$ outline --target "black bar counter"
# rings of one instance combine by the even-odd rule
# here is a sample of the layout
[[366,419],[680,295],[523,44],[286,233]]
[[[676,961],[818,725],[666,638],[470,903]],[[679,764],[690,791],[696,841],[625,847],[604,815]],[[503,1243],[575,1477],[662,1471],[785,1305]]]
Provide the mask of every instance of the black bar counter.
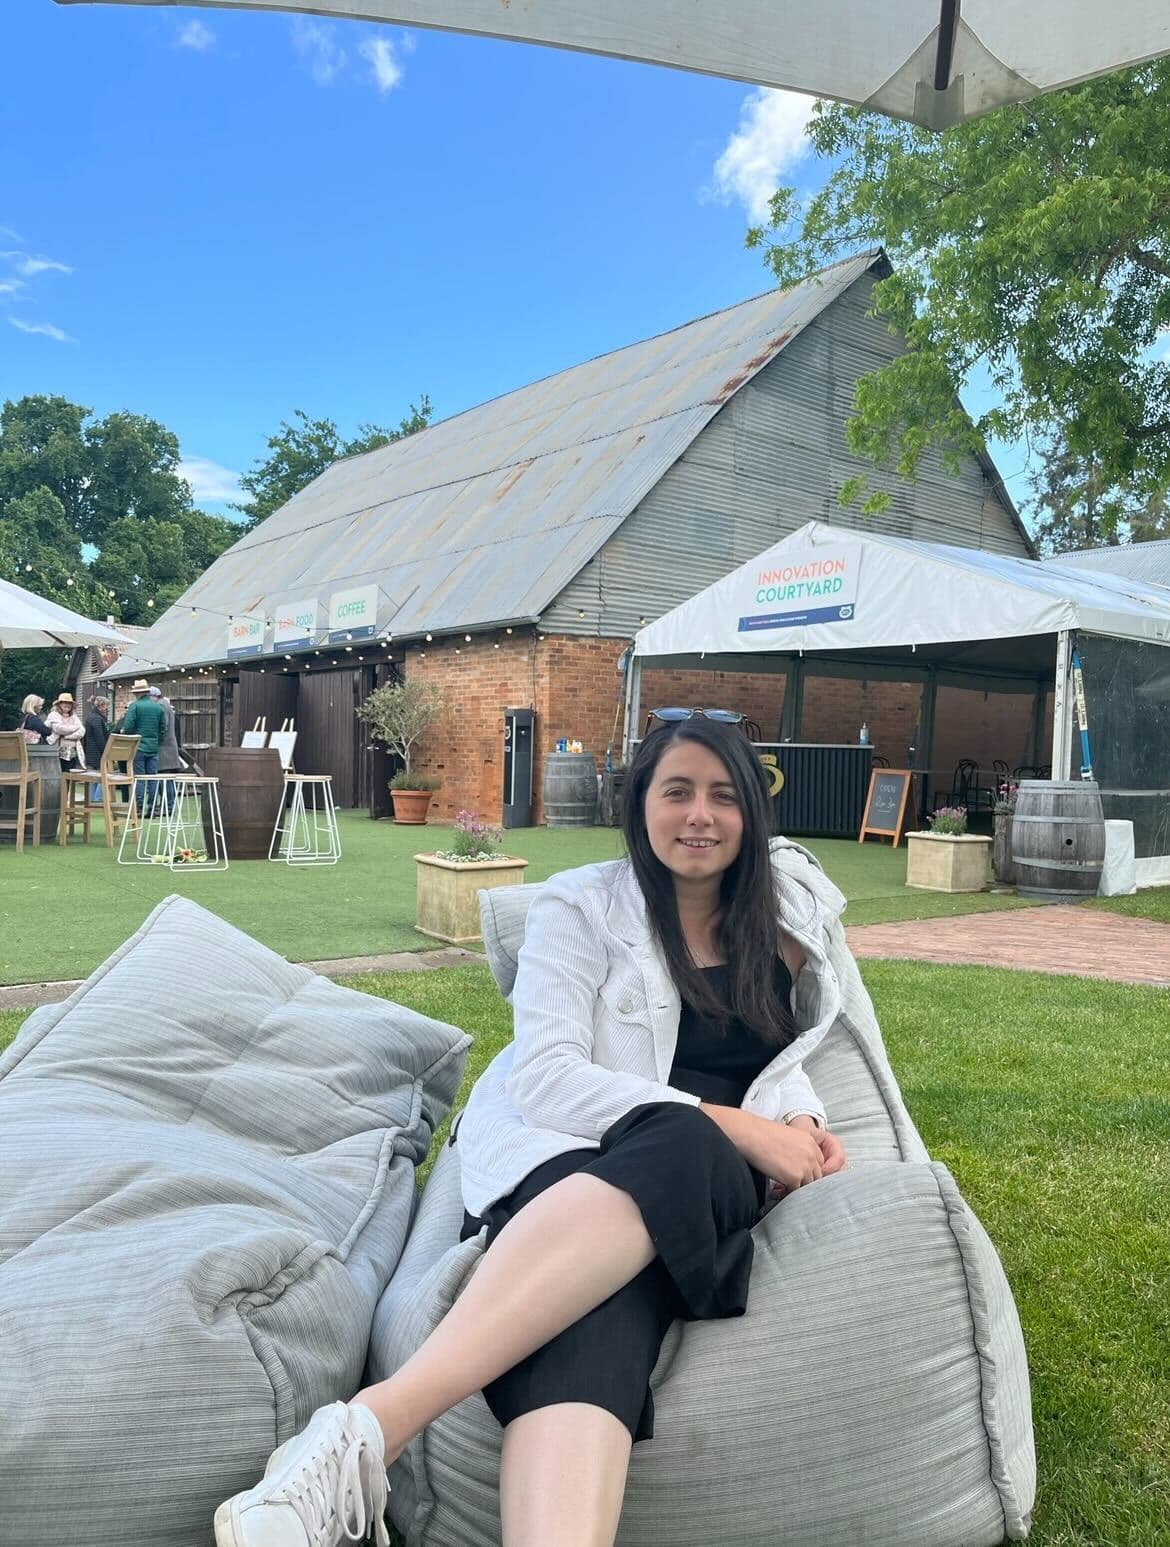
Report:
[[857,838],[863,816],[872,765],[872,747],[855,744],[756,743],[754,748],[770,774],[777,831],[786,836],[808,835]]

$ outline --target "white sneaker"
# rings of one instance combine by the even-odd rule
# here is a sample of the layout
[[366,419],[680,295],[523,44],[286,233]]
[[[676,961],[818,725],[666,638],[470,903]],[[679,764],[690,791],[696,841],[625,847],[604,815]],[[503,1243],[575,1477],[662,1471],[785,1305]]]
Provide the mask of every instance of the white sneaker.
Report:
[[363,1405],[338,1402],[316,1410],[304,1430],[272,1454],[260,1484],[221,1503],[214,1517],[216,1547],[339,1547],[343,1543],[364,1541],[372,1528],[377,1547],[390,1547],[384,1518],[388,1494],[382,1431],[373,1413]]

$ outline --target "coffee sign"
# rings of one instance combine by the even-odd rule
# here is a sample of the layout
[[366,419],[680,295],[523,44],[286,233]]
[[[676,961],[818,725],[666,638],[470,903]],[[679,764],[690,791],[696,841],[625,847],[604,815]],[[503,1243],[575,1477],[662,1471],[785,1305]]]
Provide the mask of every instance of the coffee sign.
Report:
[[372,638],[376,630],[378,589],[375,585],[334,593],[330,598],[328,643],[343,643],[350,639]]

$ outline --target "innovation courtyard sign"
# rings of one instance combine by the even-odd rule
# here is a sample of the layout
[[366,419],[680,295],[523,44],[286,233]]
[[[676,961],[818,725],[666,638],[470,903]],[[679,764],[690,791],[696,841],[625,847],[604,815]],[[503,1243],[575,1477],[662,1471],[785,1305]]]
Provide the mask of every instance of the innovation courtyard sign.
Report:
[[378,590],[377,585],[373,585],[335,593],[330,597],[328,642],[332,644],[373,637],[376,631]]
[[861,549],[857,545],[842,548],[810,550],[774,559],[769,565],[744,578],[737,598],[741,610],[736,631],[746,633],[848,621],[856,616]]

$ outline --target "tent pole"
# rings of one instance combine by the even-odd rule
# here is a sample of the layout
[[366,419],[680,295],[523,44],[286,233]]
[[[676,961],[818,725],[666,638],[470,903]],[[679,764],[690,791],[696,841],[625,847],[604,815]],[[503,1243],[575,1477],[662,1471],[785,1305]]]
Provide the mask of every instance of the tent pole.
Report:
[[622,756],[623,763],[628,764],[631,756],[631,741],[636,738],[640,719],[641,680],[642,666],[640,658],[632,654],[626,674],[625,724],[623,729]]
[[930,787],[933,753],[937,689],[937,668],[933,665],[927,668],[927,675],[922,685],[916,747],[914,751],[914,769],[919,782],[918,801],[919,819],[924,822],[930,811]]
[[1034,767],[1042,762],[1041,751],[1045,719],[1045,713],[1048,684],[1043,681],[1038,681],[1033,701],[1033,711],[1031,732],[1026,761]]
[[1054,691],[1054,705],[1051,774],[1053,780],[1067,781],[1071,776],[1072,727],[1071,706],[1068,690],[1071,666],[1071,636],[1069,630],[1059,631]]
[[780,741],[785,742],[799,741],[801,733],[805,679],[805,665],[802,657],[790,657],[785,674],[785,689],[779,731]]

